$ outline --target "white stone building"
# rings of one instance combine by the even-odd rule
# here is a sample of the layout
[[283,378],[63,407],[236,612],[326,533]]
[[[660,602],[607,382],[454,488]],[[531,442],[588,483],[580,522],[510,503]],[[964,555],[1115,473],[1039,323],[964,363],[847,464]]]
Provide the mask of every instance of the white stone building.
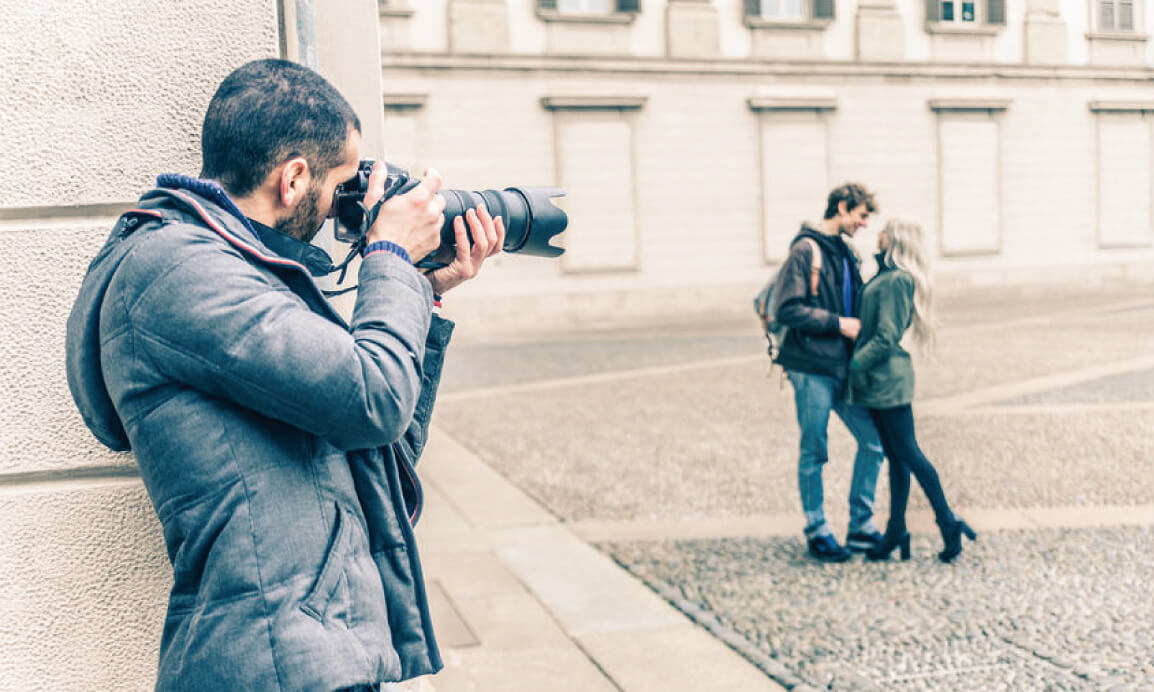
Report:
[[196,2],[0,0],[0,420],[0,689],[141,690],[151,686],[170,575],[161,535],[131,458],[102,450],[81,423],[68,394],[63,369],[64,321],[85,268],[113,222],[162,171],[197,172],[200,118],[217,82],[248,59],[281,55],[315,64],[349,96],[361,114],[367,148],[415,169],[435,165],[453,188],[561,184],[571,221],[560,260],[508,256],[484,279],[449,297],[448,310],[471,327],[551,326],[746,310],[753,288],[771,269],[801,219],[819,216],[829,187],[851,178],[877,190],[883,213],[912,215],[926,223],[942,275],[954,283],[1088,279],[1146,272],[1153,263],[1154,8],[1136,0],[396,0],[202,0]]
[[[741,306],[783,253],[800,220],[820,217],[829,188],[850,179],[876,189],[881,207],[871,232],[893,214],[912,216],[924,223],[946,285],[1104,277],[1146,271],[1153,259],[1154,49],[1149,40],[1154,8],[1126,0],[489,0],[386,0],[381,8],[386,146],[389,157],[416,169],[434,165],[452,187],[559,184],[569,192],[563,203],[572,218],[560,261],[506,256],[500,270],[449,302],[466,320],[484,313],[486,322],[588,323],[655,313],[696,314]],[[860,245],[870,255],[874,236],[863,232]]]

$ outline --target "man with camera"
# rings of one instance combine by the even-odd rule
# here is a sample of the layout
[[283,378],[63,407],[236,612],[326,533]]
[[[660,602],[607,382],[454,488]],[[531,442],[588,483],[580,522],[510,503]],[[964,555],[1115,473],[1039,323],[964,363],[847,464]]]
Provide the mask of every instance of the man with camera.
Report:
[[[865,552],[883,538],[872,519],[877,477],[883,457],[879,435],[867,411],[842,400],[853,343],[861,328],[854,309],[862,288],[858,257],[842,235],[853,237],[877,208],[872,194],[859,184],[849,183],[830,191],[823,220],[815,227],[803,224],[779,273],[776,284],[776,320],[789,328],[776,361],[784,368],[793,387],[800,433],[799,488],[806,521],[805,535],[809,554],[823,562],[842,562],[851,558],[851,552]],[[845,548],[837,542],[826,520],[823,507],[822,467],[828,461],[827,430],[831,410],[839,416],[857,441],[849,498],[850,518]]]
[[[167,174],[121,219],[89,269],[67,326],[69,386],[87,425],[106,446],[133,451],[162,529],[175,576],[161,640],[157,690],[360,690],[436,671],[442,666],[431,626],[412,530],[423,501],[413,467],[422,450],[452,324],[432,313],[440,294],[475,276],[487,257],[502,250],[505,227],[482,207],[454,220],[455,245],[441,268],[423,274],[413,264],[443,245],[440,178],[433,172],[409,191],[389,198],[366,228],[356,304],[348,324],[331,309],[312,277],[333,270],[327,254],[309,243],[329,213],[337,186],[356,175],[360,158],[360,122],[345,99],[317,73],[287,61],[259,60],[240,67],[222,82],[208,106],[202,133],[203,170],[199,179]],[[363,205],[371,210],[384,195],[383,165],[370,175]]]

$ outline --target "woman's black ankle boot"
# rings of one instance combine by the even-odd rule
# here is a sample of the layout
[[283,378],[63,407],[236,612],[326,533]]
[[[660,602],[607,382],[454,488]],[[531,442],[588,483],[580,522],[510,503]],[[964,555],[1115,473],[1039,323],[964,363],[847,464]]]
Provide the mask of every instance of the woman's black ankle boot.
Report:
[[911,556],[910,545],[910,535],[904,528],[898,531],[893,531],[888,528],[881,542],[866,551],[866,557],[871,560],[883,560],[888,559],[895,548],[901,547],[900,555],[902,560],[909,560]]
[[965,521],[956,517],[950,525],[940,527],[945,548],[938,555],[940,561],[948,563],[954,560],[962,551],[962,539],[963,535],[971,540],[977,540],[977,534]]

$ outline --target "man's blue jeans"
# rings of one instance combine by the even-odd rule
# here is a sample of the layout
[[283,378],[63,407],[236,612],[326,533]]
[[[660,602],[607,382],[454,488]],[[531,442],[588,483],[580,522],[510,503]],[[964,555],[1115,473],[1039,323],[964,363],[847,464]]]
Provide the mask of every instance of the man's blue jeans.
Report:
[[849,493],[849,533],[877,531],[873,518],[873,507],[877,480],[884,454],[879,435],[867,410],[847,403],[842,398],[844,384],[835,377],[790,371],[788,375],[795,392],[795,400],[800,431],[799,486],[806,521],[805,536],[811,538],[832,533],[824,514],[822,474],[823,466],[828,460],[827,429],[831,410],[839,416],[854,437],[858,445]]

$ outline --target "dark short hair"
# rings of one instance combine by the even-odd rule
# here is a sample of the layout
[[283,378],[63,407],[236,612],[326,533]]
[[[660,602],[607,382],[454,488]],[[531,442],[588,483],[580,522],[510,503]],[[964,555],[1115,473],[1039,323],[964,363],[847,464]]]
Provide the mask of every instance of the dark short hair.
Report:
[[333,168],[344,162],[349,126],[360,132],[360,122],[349,103],[327,80],[309,68],[285,60],[265,59],[250,62],[236,69],[223,80],[208,105],[202,128],[202,178],[217,180],[231,195],[245,196],[259,186],[273,169],[292,157],[304,156],[314,177],[323,177]]
[[877,207],[873,193],[858,183],[846,183],[830,191],[827,201],[827,205],[824,218],[829,219],[835,217],[838,213],[840,202],[846,202],[847,212],[864,204],[870,213],[877,212]]

